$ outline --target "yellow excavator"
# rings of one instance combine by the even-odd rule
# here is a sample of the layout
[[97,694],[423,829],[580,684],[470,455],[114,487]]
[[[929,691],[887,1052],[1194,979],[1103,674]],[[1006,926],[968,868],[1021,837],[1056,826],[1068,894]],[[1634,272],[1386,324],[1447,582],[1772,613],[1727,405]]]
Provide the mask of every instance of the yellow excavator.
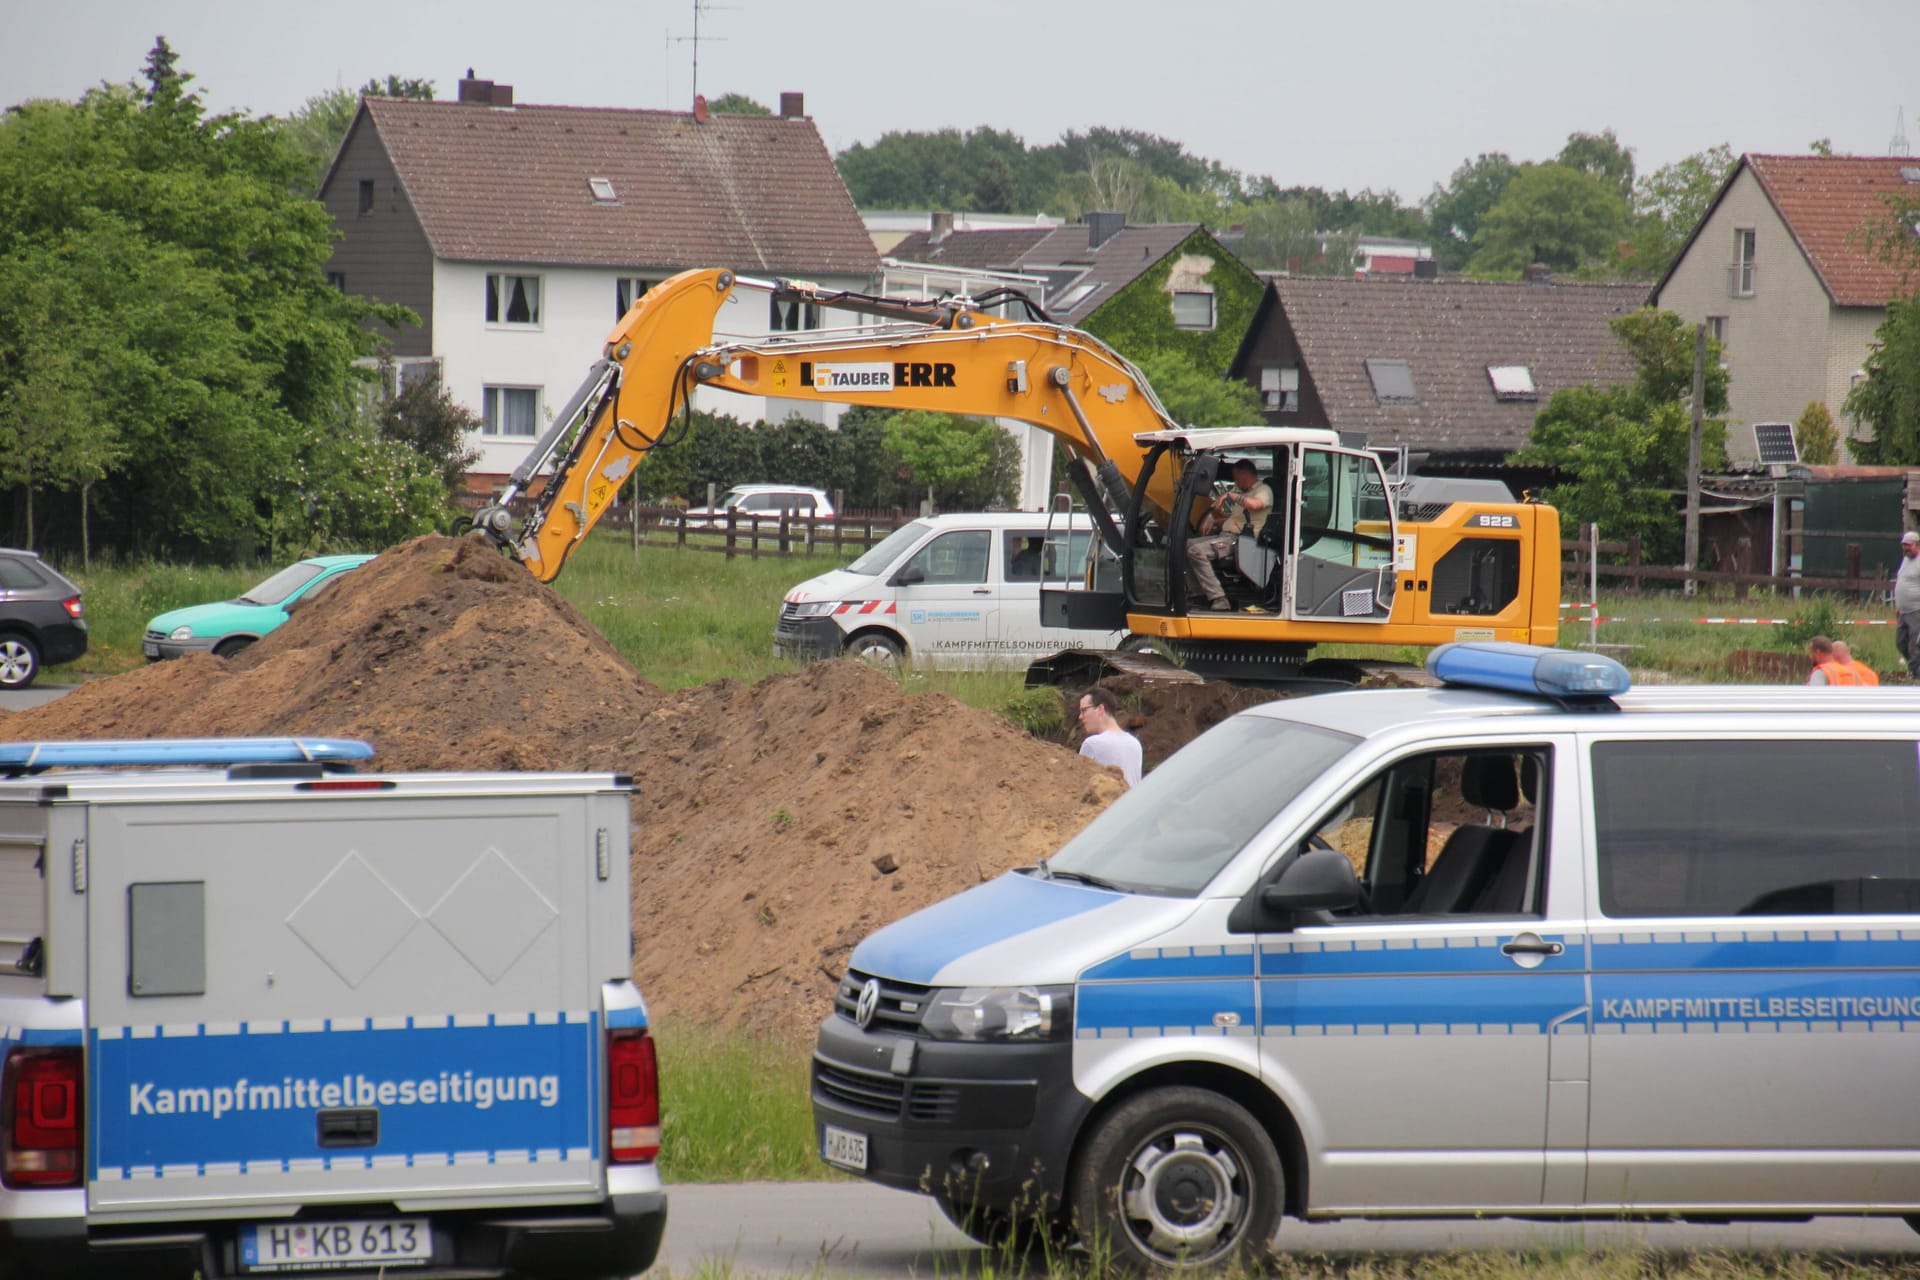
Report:
[[[651,288],[619,321],[589,375],[474,527],[549,582],[614,500],[641,455],[671,436],[698,388],[785,399],[935,411],[1015,420],[1045,429],[1069,450],[1068,474],[1100,533],[1102,551],[1077,589],[1042,590],[1042,620],[1053,626],[1123,628],[1200,676],[1281,683],[1351,680],[1351,673],[1307,670],[1307,654],[1318,644],[1416,646],[1470,639],[1553,645],[1557,634],[1560,544],[1558,514],[1546,505],[1450,495],[1446,482],[1391,483],[1379,456],[1326,430],[1265,427],[1195,429],[1174,422],[1136,367],[1092,335],[1055,322],[1013,290],[916,302],[704,270],[687,271]],[[1273,500],[1256,533],[1250,520],[1217,569],[1230,608],[1217,610],[1195,588],[1186,551],[1240,463],[1251,461]],[[716,341],[721,309],[746,292],[858,314],[862,327]],[[551,461],[554,470],[521,519],[509,508]]]

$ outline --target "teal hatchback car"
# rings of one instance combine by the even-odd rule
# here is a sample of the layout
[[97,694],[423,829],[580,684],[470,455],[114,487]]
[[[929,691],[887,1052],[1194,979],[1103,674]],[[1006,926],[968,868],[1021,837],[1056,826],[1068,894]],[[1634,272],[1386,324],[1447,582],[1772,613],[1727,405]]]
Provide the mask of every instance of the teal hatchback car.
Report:
[[290,565],[233,600],[179,608],[158,615],[149,622],[141,646],[148,661],[157,661],[199,651],[228,658],[285,623],[291,611],[313,600],[347,573],[375,558],[371,554],[317,556]]

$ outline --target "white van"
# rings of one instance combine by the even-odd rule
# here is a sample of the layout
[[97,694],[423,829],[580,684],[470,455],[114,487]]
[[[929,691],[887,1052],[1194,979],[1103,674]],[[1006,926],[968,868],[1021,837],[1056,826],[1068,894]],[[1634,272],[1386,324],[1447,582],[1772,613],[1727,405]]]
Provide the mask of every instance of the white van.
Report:
[[819,1152],[828,1163],[886,1185],[927,1192],[975,1239],[1018,1247],[1103,1236],[1121,1262],[1144,1268],[1252,1260],[1289,1236],[1282,1217],[1732,1218],[1897,1215],[1920,1229],[1920,1112],[1912,1104],[1920,1029],[1920,690],[1671,686],[1629,691],[1626,669],[1601,656],[1494,644],[1452,644],[1428,659],[1441,688],[1357,691],[1277,701],[1238,713],[1172,756],[1050,857],[892,923],[858,944],[816,1045],[812,1095]]
[[1089,517],[1022,513],[980,513],[928,516],[903,526],[847,567],[800,582],[786,594],[774,635],[774,655],[811,661],[846,654],[888,665],[905,661],[934,668],[965,669],[1024,667],[1033,660],[1067,648],[1114,649],[1126,631],[1042,627],[1039,596],[1042,582],[1055,589],[1079,584],[1095,534]]

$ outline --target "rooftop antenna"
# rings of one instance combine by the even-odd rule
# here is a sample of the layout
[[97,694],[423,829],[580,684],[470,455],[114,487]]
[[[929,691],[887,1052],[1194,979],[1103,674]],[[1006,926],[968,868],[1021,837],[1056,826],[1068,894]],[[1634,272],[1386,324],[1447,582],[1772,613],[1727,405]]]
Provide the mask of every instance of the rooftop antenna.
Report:
[[1910,154],[1909,142],[1904,130],[1903,118],[1904,110],[1903,106],[1896,109],[1896,117],[1893,137],[1889,144],[1889,155],[1905,156]]
[[702,14],[711,11],[731,11],[736,7],[710,4],[705,0],[691,0],[693,13],[693,34],[689,36],[674,36],[669,33],[667,37],[668,44],[679,42],[688,42],[692,44],[692,98],[698,98],[698,66],[699,46],[702,41],[723,41],[727,38],[709,35],[703,37],[700,32],[700,22]]

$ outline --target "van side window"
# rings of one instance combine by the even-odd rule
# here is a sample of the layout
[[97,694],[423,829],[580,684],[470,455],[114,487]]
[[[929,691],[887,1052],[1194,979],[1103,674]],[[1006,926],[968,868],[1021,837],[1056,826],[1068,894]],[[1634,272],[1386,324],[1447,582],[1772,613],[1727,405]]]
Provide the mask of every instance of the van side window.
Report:
[[1035,582],[1041,580],[1045,561],[1057,559],[1057,544],[1043,547],[1045,534],[1041,531],[1008,531],[1004,536],[1005,580],[1009,582]]
[[1319,826],[1307,845],[1338,850],[1350,859],[1368,895],[1365,913],[1380,916],[1537,915],[1542,898],[1545,839],[1546,786],[1551,756],[1545,747],[1506,747],[1500,749],[1430,753],[1403,759],[1375,777]]
[[1801,740],[1788,742],[1692,741],[1601,742],[1592,747],[1600,908],[1607,917],[1837,915],[1920,912],[1920,761],[1913,741]]
[[991,534],[985,530],[960,530],[940,535],[915,554],[908,567],[917,566],[923,571],[925,584],[977,584],[986,582]]

